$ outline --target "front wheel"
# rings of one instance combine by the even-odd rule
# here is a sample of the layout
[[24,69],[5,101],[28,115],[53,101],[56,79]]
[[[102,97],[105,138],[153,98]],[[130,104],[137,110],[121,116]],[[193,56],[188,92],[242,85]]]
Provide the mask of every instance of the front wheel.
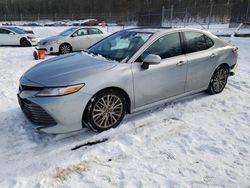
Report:
[[100,132],[113,128],[117,127],[120,124],[124,117],[126,112],[126,101],[124,96],[119,92],[115,90],[108,90],[101,92],[92,98],[87,108],[86,114],[83,121],[88,127],[95,131]]
[[209,87],[207,91],[210,94],[216,94],[221,93],[224,89],[227,83],[229,72],[228,68],[224,66],[221,66],[217,68],[213,74],[213,75],[210,81]]
[[66,54],[70,53],[72,49],[70,45],[68,44],[64,44],[60,45],[59,49],[59,53],[62,54]]
[[31,44],[26,38],[22,38],[20,41],[20,46],[23,47],[30,47],[31,45]]

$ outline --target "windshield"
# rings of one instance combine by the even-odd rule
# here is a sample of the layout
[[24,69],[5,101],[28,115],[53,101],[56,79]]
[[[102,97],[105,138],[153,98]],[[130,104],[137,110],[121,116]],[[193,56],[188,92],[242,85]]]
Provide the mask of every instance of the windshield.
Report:
[[59,34],[59,36],[67,36],[71,34],[78,29],[76,28],[71,28],[69,29],[68,29]]
[[26,32],[22,29],[15,27],[11,27],[13,28],[8,28],[8,29],[13,31],[18,34],[26,34]]
[[139,50],[152,35],[153,34],[148,32],[128,31],[123,31],[114,34],[110,36],[93,46],[88,50],[88,53],[91,53],[95,55],[100,55],[108,59],[117,61],[121,61],[129,59],[133,54]]

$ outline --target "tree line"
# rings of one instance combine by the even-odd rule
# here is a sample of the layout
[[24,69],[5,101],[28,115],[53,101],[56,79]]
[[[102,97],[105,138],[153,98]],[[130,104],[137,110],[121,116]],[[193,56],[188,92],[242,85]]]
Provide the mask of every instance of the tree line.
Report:
[[162,14],[161,10],[163,6],[169,10],[172,4],[175,10],[188,8],[191,15],[199,15],[206,17],[208,11],[204,14],[204,9],[208,10],[212,3],[213,3],[214,7],[212,14],[216,16],[223,16],[225,15],[220,15],[222,10],[218,10],[219,5],[223,5],[224,9],[230,7],[227,14],[236,18],[242,18],[246,17],[246,14],[249,0],[177,0],[109,0],[41,0],[0,0],[0,15],[2,20],[7,17],[20,18],[20,16],[24,18],[60,18],[77,19],[86,18],[113,19],[120,19],[124,21],[138,18],[138,16],[147,13],[158,14]]

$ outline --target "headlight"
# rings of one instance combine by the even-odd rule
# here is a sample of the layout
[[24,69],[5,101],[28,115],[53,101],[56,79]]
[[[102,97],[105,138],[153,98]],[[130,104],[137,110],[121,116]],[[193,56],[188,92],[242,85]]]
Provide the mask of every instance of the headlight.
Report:
[[62,42],[59,40],[52,40],[54,41],[50,41],[46,42],[46,45],[50,45],[55,43],[60,44]]
[[30,41],[35,42],[36,40],[36,38],[31,36],[27,36],[27,37]]
[[50,45],[57,42],[58,41],[50,41],[45,43],[47,44],[45,45]]
[[36,94],[36,96],[44,97],[51,96],[62,96],[72,94],[77,92],[83,87],[84,87],[85,84],[79,84],[77,85],[65,87],[55,88],[45,88],[41,90],[41,91]]

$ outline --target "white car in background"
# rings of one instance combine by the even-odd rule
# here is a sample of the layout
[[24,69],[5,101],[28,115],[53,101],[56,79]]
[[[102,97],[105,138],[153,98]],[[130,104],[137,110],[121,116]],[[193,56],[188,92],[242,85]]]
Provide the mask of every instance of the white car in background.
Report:
[[88,48],[99,41],[108,36],[110,34],[104,34],[100,29],[91,27],[73,27],[64,31],[58,35],[41,40],[39,46],[40,49],[45,49],[47,52],[47,54],[54,53],[66,54],[71,52],[74,51],[79,51],[84,50]]
[[38,43],[36,38],[33,33],[29,33],[22,29],[17,27],[0,27],[0,46],[24,46],[22,47],[34,46]]
[[241,23],[232,35],[231,34],[230,42],[234,43],[238,41],[244,42],[248,42],[249,44],[250,40],[250,22],[244,22],[246,23]]

